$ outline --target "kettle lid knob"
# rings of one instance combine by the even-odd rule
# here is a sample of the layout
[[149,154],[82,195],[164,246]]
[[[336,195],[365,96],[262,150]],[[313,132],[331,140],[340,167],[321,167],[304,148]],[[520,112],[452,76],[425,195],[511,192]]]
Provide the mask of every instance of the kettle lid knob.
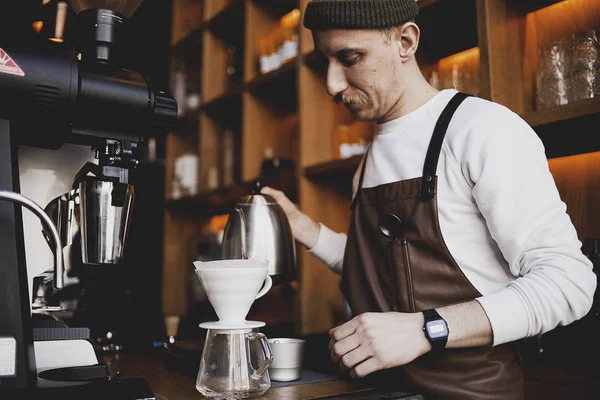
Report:
[[259,180],[257,180],[254,182],[253,189],[253,194],[260,194],[263,186]]

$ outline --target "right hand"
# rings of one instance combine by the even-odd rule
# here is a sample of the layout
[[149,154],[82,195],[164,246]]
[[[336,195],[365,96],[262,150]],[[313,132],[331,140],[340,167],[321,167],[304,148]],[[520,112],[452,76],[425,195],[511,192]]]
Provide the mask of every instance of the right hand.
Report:
[[281,191],[266,186],[261,189],[261,193],[271,196],[281,206],[289,221],[295,239],[310,249],[316,245],[320,230],[320,225],[298,209],[298,207]]

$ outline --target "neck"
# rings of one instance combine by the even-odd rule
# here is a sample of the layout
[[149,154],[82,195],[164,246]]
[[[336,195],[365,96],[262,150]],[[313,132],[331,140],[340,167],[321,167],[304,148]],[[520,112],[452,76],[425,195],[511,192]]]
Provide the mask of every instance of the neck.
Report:
[[403,76],[399,78],[403,88],[400,92],[400,95],[388,112],[381,118],[376,123],[384,123],[401,117],[419,108],[429,101],[439,91],[431,86],[424,78],[415,60],[413,60],[409,68],[402,72]]

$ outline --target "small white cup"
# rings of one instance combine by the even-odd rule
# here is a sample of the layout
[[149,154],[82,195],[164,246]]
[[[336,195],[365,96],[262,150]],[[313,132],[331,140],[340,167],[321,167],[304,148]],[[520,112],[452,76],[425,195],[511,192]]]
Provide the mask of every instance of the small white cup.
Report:
[[177,158],[175,162],[175,177],[174,181],[177,182],[180,191],[187,195],[193,195],[197,194],[198,178],[198,156],[193,154],[186,154]]
[[269,372],[270,378],[274,381],[293,381],[301,378],[302,365],[303,361],[305,343],[304,339],[284,338],[267,339],[273,356],[273,360],[269,367]]

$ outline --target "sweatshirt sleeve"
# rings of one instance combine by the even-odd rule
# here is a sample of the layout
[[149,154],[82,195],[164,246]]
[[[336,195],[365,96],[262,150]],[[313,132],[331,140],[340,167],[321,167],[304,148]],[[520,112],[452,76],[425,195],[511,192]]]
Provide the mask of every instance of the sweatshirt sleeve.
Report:
[[473,188],[473,196],[485,220],[492,237],[497,243],[515,279],[500,291],[477,299],[487,314],[493,330],[493,344],[497,345],[547,332],[559,325],[566,325],[586,315],[591,308],[596,281],[591,262],[583,255],[576,231],[561,199],[548,165],[543,145],[535,132],[520,117],[501,106],[499,111],[486,116],[485,121],[474,122],[470,127],[464,150],[463,172]]
[[334,232],[321,223],[320,226],[320,233],[316,244],[313,248],[309,250],[309,253],[317,257],[331,269],[338,273],[342,272],[344,254],[347,238],[346,234]]

